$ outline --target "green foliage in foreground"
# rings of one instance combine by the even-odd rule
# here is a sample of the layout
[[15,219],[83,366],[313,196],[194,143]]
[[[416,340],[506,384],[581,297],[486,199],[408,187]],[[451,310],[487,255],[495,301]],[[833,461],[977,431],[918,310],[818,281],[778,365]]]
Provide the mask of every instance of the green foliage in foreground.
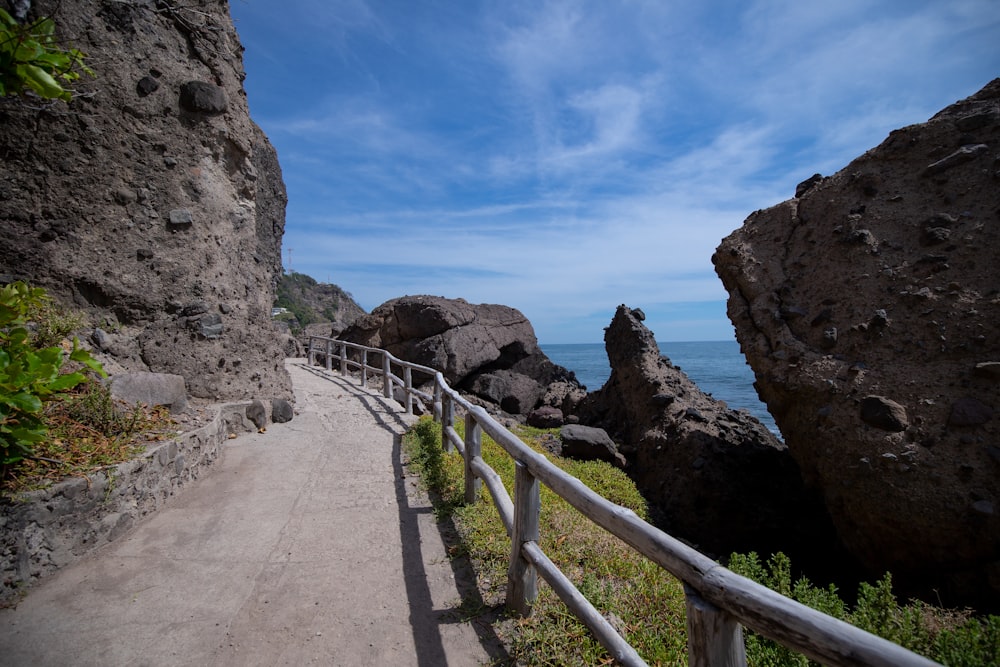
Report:
[[[889,573],[873,585],[863,582],[859,586],[857,602],[852,609],[842,601],[833,584],[824,589],[816,587],[804,576],[793,581],[791,561],[782,553],[775,554],[764,564],[754,552],[747,555],[733,554],[730,558],[729,568],[788,597],[889,640],[950,667],[978,667],[997,664],[1000,659],[1000,617],[973,618],[969,611],[945,610],[915,600],[901,606],[892,591],[892,579]],[[748,656],[755,656],[752,664],[764,667],[783,667],[787,665],[816,665],[812,661],[752,632],[746,631]]]
[[[687,665],[685,602],[681,582],[587,520],[542,485],[541,547],[600,612],[614,619],[626,639],[650,665]],[[730,568],[801,602],[953,667],[994,666],[1000,653],[1000,616],[977,620],[968,613],[945,610],[914,602],[901,607],[893,596],[889,574],[875,585],[862,584],[854,610],[840,599],[834,587],[817,588],[806,579],[792,580],[790,561],[780,553],[764,564],[756,554],[731,556]],[[439,517],[453,519],[461,538],[452,555],[470,557],[478,576],[481,593],[487,605],[503,605],[510,543],[485,488],[476,504],[464,505],[463,459],[456,453],[449,455],[441,451],[440,426],[424,417],[404,439],[411,468],[418,472],[432,494]],[[510,648],[511,662],[520,665],[610,665],[610,656],[544,583],[531,618],[513,620],[505,638]],[[620,470],[601,462],[581,462],[549,456],[550,460],[610,500],[646,516],[646,504],[630,480]],[[763,667],[811,664],[806,658],[751,632],[746,632],[749,665]],[[483,436],[483,459],[502,476],[509,493],[513,494],[513,462],[497,444]],[[542,432],[525,430],[520,437],[530,443]]]
[[[614,614],[617,626],[650,664],[687,665],[683,590],[679,581],[585,518],[542,485],[541,547],[601,613]],[[485,486],[477,503],[464,505],[463,461],[457,453],[446,455],[440,448],[440,426],[425,418],[407,436],[405,445],[411,468],[417,470],[434,496],[439,516],[452,518],[461,537],[452,555],[469,556],[475,567],[484,601],[489,605],[503,606],[510,542]],[[609,655],[546,585],[540,585],[538,599],[530,618],[512,620],[505,634],[514,665],[587,665],[610,664]],[[648,506],[624,472],[600,462],[581,462],[549,456],[551,460],[612,501],[627,507],[645,518]],[[514,464],[508,455],[486,435],[482,444],[483,459],[502,477],[509,493],[513,494]]]
[[55,23],[49,18],[43,17],[25,25],[20,24],[6,11],[0,8],[0,96],[20,95],[30,91],[45,99],[59,99],[69,102],[72,98],[72,92],[63,86],[78,80],[81,72],[92,76],[94,72],[84,64],[84,54],[76,49],[62,49],[55,35]]
[[27,326],[34,315],[49,308],[50,302],[43,289],[30,287],[21,281],[0,288],[0,464],[5,466],[32,456],[35,445],[47,437],[48,427],[43,414],[43,403],[62,395],[88,379],[83,370],[62,374],[61,369],[66,358],[104,376],[104,371],[88,351],[78,348],[78,342],[74,337],[71,349],[66,351],[59,344],[43,348]]

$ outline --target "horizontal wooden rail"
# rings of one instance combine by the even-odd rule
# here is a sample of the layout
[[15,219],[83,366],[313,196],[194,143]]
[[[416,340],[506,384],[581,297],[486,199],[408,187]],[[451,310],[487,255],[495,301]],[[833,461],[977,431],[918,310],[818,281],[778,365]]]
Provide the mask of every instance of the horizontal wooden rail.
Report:
[[[830,667],[932,667],[935,663],[900,646],[785,597],[730,570],[638,517],[632,510],[610,502],[530,448],[480,407],[470,403],[448,385],[441,373],[432,368],[397,359],[387,351],[314,335],[309,342],[308,358],[310,365],[322,346],[328,371],[336,349],[339,353],[341,374],[357,368],[364,386],[369,372],[381,374],[386,397],[392,397],[392,387],[401,386],[407,415],[416,399],[431,407],[435,420],[442,424],[442,446],[446,451],[457,450],[466,460],[466,502],[475,500],[479,479],[485,485],[512,542],[508,584],[508,607],[529,614],[537,590],[534,577],[539,573],[617,661],[628,666],[647,664],[551,561],[538,545],[538,484],[544,484],[597,525],[616,536],[683,582],[687,599],[689,663],[694,667],[746,666],[741,624]],[[515,460],[517,472],[513,501],[498,474],[484,462],[479,452],[479,430],[489,436]],[[413,371],[434,379],[433,396],[412,387]],[[461,438],[454,427],[456,407],[465,411],[466,439]],[[368,365],[368,353],[382,354],[381,368]],[[347,349],[356,351],[361,361],[348,359]],[[403,378],[391,373],[393,364],[403,369]]]

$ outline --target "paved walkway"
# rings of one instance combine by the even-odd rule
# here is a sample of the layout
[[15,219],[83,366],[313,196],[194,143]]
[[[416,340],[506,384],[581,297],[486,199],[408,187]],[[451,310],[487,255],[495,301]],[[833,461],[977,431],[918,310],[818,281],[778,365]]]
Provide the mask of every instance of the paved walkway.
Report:
[[505,656],[489,625],[463,622],[458,610],[463,594],[477,600],[474,579],[461,563],[447,559],[448,528],[434,522],[428,502],[401,465],[400,436],[410,421],[395,403],[356,385],[358,381],[304,366],[303,360],[289,360],[299,412],[291,422],[231,441],[211,470],[129,534],[35,586],[16,609],[0,610],[0,665],[18,665],[415,665],[423,667],[480,665]]

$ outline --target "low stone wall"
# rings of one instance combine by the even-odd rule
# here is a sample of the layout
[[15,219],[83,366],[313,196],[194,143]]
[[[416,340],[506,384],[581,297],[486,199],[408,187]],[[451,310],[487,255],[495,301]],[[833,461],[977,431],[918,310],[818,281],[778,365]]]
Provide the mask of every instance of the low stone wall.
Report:
[[222,404],[209,424],[151,448],[139,457],[85,478],[68,479],[43,490],[22,494],[15,500],[0,505],[0,607],[16,602],[21,590],[106,543],[113,541],[128,531],[138,519],[158,509],[184,485],[199,477],[203,469],[217,459],[225,442],[235,434],[257,430],[246,416],[247,403]]

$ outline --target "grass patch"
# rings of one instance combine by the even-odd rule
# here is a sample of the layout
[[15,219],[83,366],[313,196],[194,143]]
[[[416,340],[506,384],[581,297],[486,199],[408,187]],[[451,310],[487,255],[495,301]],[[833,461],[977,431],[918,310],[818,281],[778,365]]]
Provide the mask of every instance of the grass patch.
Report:
[[[687,665],[683,590],[679,581],[594,524],[543,485],[540,523],[541,547],[598,610],[607,615],[650,664]],[[476,503],[464,505],[464,463],[458,454],[447,455],[440,448],[440,426],[425,417],[406,437],[404,447],[411,464],[435,497],[435,507],[440,517],[452,517],[462,539],[454,555],[468,555],[474,563],[483,600],[492,605],[504,603],[510,542],[485,487]],[[514,620],[505,636],[514,665],[590,665],[611,664],[610,655],[543,582],[531,617]],[[542,431],[526,431],[518,434],[531,446],[609,500],[630,508],[643,518],[649,514],[646,503],[624,472],[602,462],[584,462],[554,457],[532,442]],[[484,434],[482,444],[483,459],[502,477],[509,493],[513,494],[514,463],[504,450]],[[462,422],[455,427],[462,434]]]
[[[684,589],[678,580],[587,519],[542,484],[541,547],[597,609],[604,613],[649,665],[688,665]],[[729,568],[787,596],[895,642],[951,667],[994,667],[1000,655],[1000,617],[975,618],[969,611],[944,610],[919,602],[900,604],[892,593],[889,574],[874,585],[862,584],[854,609],[842,601],[834,587],[820,588],[803,578],[793,581],[791,562],[781,553],[764,562],[755,554],[731,556]],[[466,555],[472,560],[483,600],[489,605],[504,604],[510,541],[484,486],[476,503],[465,505],[462,456],[441,451],[441,427],[426,416],[406,436],[403,444],[411,466],[431,492],[439,518],[452,518],[461,538],[452,555]],[[508,646],[512,664],[557,666],[613,664],[609,655],[548,587],[542,582],[531,617],[512,620],[499,632]],[[518,431],[519,437],[558,466],[605,497],[647,518],[647,505],[629,478],[621,471],[603,462],[583,462],[552,456],[537,441],[553,432],[526,428]],[[755,667],[816,664],[774,642],[745,629],[748,663]],[[483,434],[482,457],[501,477],[513,496],[514,463],[502,448]],[[463,422],[457,419],[456,430],[462,434]]]
[[0,493],[6,496],[42,488],[68,477],[81,476],[130,460],[143,451],[148,443],[163,440],[173,435],[175,424],[166,407],[130,406],[112,399],[108,388],[99,381],[91,380],[58,399],[46,403],[44,417],[49,429],[47,438],[34,446],[33,456],[6,467],[0,479]]

